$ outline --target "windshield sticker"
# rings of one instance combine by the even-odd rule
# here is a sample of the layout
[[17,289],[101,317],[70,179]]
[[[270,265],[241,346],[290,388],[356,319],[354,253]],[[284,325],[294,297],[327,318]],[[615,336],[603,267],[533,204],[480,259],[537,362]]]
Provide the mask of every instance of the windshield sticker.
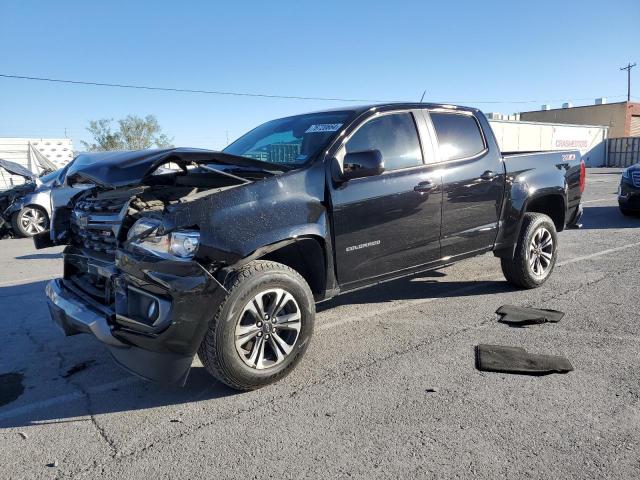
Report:
[[337,123],[335,124],[315,124],[310,126],[304,133],[319,133],[334,132],[340,129],[343,123]]

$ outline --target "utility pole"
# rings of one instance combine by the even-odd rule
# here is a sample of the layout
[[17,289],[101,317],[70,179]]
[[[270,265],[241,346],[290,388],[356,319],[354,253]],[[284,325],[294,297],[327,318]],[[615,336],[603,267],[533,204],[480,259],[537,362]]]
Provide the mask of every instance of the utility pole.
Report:
[[629,63],[626,67],[621,67],[620,70],[626,70],[627,72],[627,78],[628,88],[627,101],[630,102],[631,100],[631,94],[630,96],[631,90],[631,78],[630,73],[632,68],[636,66],[636,63],[633,64]]

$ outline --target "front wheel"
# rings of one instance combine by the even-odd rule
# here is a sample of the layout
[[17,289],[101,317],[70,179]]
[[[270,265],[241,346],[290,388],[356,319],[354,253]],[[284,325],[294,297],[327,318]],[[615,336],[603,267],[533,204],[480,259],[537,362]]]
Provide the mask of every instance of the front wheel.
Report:
[[313,332],[315,305],[312,293],[305,280],[294,270],[282,264],[269,261],[252,261],[233,274],[226,286],[229,293],[220,304],[214,317],[210,322],[207,332],[198,352],[199,357],[208,372],[225,384],[237,390],[252,390],[280,380],[294,368],[305,353]]
[[45,211],[38,207],[27,206],[15,213],[13,215],[11,219],[12,227],[15,234],[20,237],[31,237],[48,229],[48,218]]
[[630,209],[621,205],[619,205],[619,209],[622,214],[626,216],[637,216],[638,214],[638,212]]
[[558,241],[555,226],[552,220],[546,215],[538,213],[525,213],[513,259],[505,258],[500,259],[503,273],[508,282],[520,287],[529,289],[538,287],[544,284],[553,271],[556,262]]

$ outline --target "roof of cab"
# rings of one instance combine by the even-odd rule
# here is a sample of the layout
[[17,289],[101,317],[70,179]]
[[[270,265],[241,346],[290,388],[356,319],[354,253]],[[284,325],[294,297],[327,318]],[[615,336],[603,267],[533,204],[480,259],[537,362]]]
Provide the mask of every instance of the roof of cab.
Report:
[[414,102],[389,102],[385,103],[380,103],[363,105],[339,107],[314,111],[309,113],[340,112],[354,112],[357,116],[369,110],[378,110],[385,111],[397,109],[416,109],[420,108],[429,109],[446,109],[456,111],[466,111],[476,113],[480,112],[476,108],[450,104],[438,103]]

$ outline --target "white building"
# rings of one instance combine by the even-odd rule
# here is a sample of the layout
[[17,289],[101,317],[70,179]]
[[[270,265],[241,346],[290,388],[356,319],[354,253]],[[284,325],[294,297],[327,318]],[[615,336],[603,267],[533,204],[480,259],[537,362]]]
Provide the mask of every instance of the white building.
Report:
[[[19,164],[25,167],[29,170],[37,174],[41,173],[44,168],[61,168],[73,159],[74,154],[72,140],[67,138],[59,139],[29,138],[0,138],[0,159],[11,161]],[[4,171],[0,173],[0,191],[9,188],[13,185],[23,183],[23,179],[19,177],[7,175]]]

